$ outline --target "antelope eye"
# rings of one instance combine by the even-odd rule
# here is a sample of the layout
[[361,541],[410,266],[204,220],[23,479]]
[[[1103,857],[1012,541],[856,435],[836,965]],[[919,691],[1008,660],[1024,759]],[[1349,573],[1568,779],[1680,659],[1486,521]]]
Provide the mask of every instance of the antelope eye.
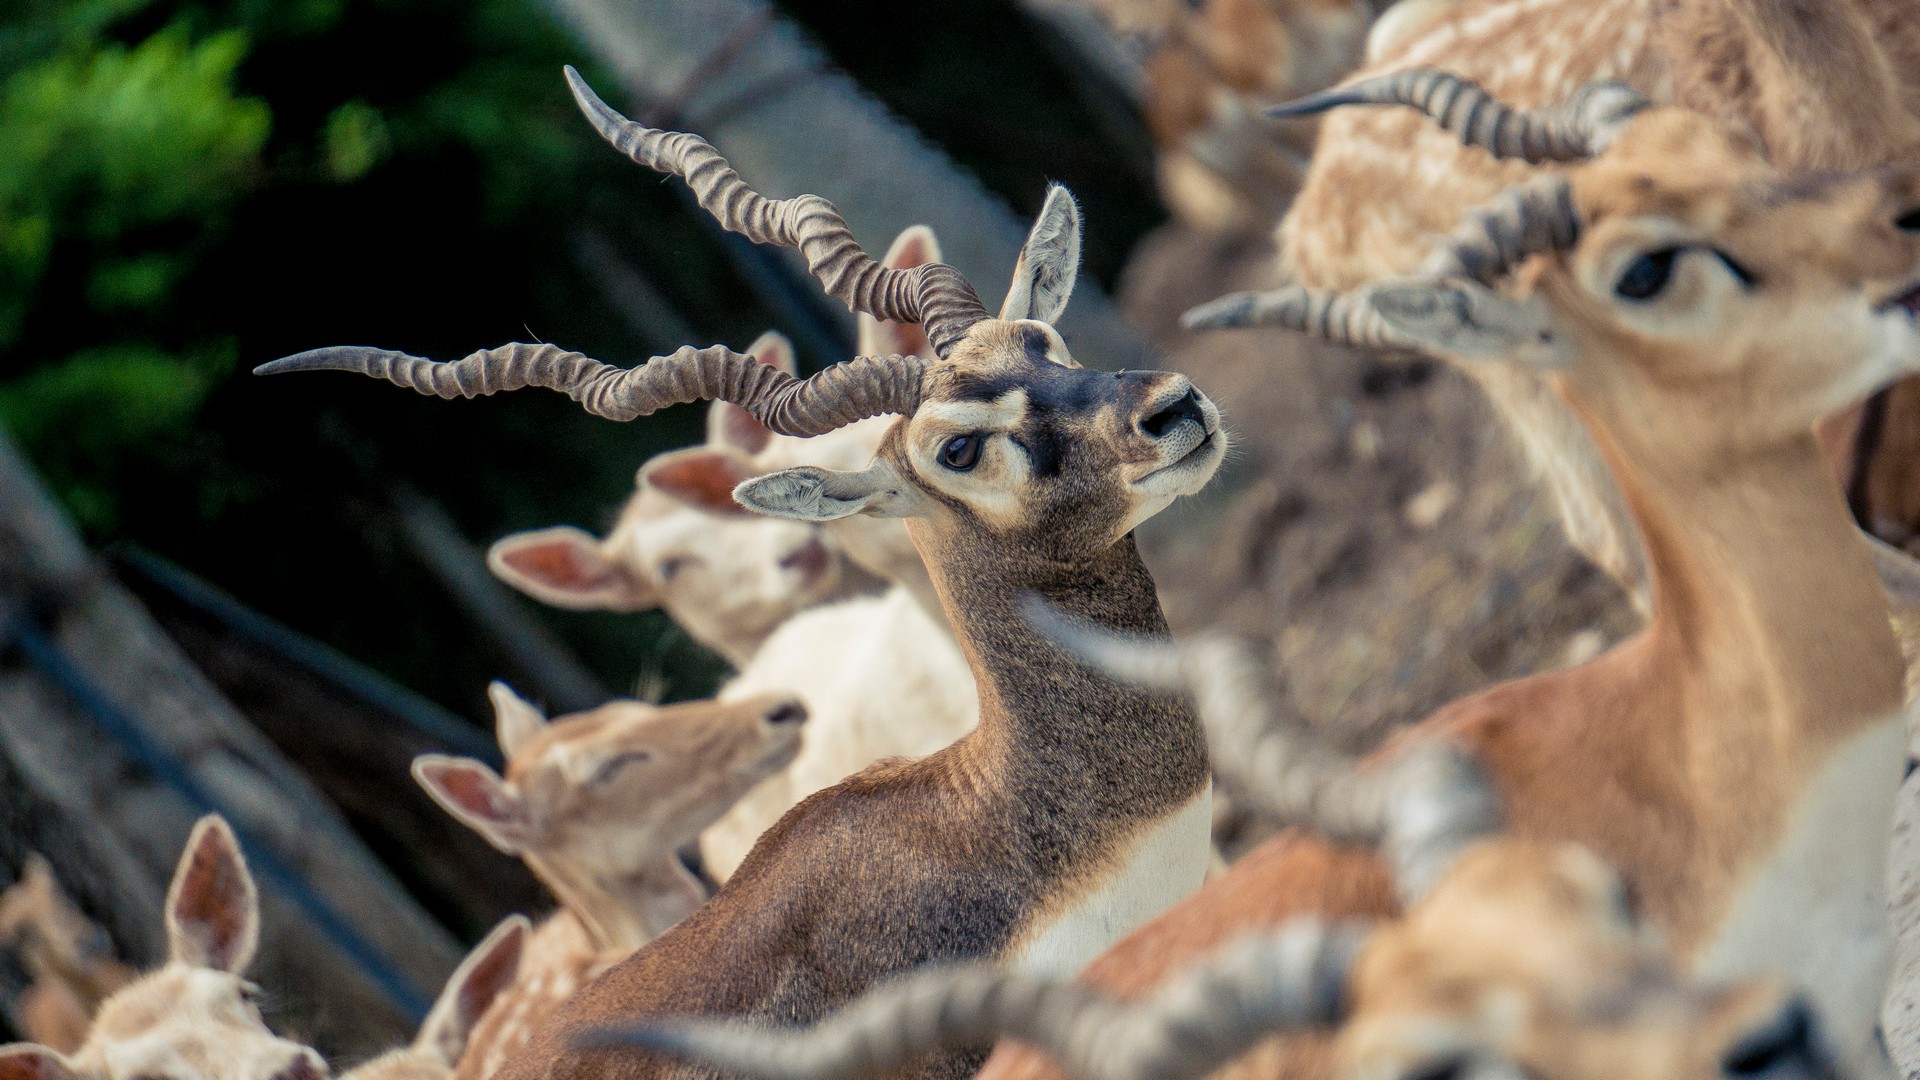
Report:
[[651,760],[652,756],[649,752],[636,750],[619,754],[602,763],[595,771],[592,782],[597,784],[608,781],[629,765],[643,763]]
[[1670,282],[1675,262],[1681,252],[1681,248],[1669,248],[1644,254],[1631,261],[1622,272],[1614,287],[1615,294],[1624,299],[1635,301],[1650,300],[1664,291]]
[[942,447],[938,456],[940,463],[944,466],[955,471],[967,471],[976,465],[979,459],[984,439],[978,432],[952,437]]
[[666,558],[657,565],[656,571],[660,581],[664,583],[670,581],[679,573],[690,565],[693,561],[692,557],[682,556]]
[[1454,1057],[1429,1062],[1411,1071],[1404,1076],[1402,1080],[1460,1080],[1468,1072],[1466,1059],[1462,1057]]

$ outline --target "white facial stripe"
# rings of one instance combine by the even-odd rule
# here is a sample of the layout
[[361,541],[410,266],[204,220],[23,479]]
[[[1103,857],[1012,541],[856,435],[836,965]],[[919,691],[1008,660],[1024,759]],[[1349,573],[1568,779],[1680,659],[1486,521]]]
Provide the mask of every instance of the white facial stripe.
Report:
[[930,402],[922,405],[915,418],[917,427],[924,431],[937,431],[945,435],[1010,430],[1025,417],[1028,407],[1028,398],[1024,389],[1015,388],[991,402]]

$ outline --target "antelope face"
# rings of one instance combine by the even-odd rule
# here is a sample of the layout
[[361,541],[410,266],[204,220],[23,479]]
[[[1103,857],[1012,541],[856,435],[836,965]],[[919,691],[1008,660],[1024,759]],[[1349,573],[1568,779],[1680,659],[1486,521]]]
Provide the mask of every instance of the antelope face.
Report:
[[[1560,273],[1548,272],[1539,284],[1562,332],[1575,343],[1565,378],[1575,393],[1590,398],[1612,397],[1632,382],[1712,408],[1738,407],[1745,423],[1721,426],[1737,439],[1768,444],[1800,432],[1920,366],[1920,168],[1888,168],[1848,174],[1780,175],[1749,148],[1702,117],[1669,108],[1640,117],[1607,154],[1575,177],[1575,198],[1586,226]],[[1681,431],[1655,434],[1678,443]],[[1636,414],[1634,424],[1660,423]]]
[[1381,928],[1357,961],[1350,982],[1351,1019],[1337,1037],[1343,1075],[1359,1080],[1436,1080],[1504,1070],[1541,1080],[1812,1080],[1833,1074],[1810,1013],[1778,983],[1765,978],[1719,987],[1688,983],[1673,969],[1656,936],[1633,916],[1618,877],[1592,854],[1575,846],[1493,841],[1468,852],[1404,919]]
[[738,701],[699,701],[661,707],[625,700],[550,721],[500,682],[490,688],[501,746],[509,762],[504,779],[480,761],[430,754],[415,760],[413,774],[432,797],[457,818],[508,854],[564,854],[581,866],[612,875],[632,874],[690,842],[756,784],[789,764],[798,752],[807,711],[791,696],[765,695]]

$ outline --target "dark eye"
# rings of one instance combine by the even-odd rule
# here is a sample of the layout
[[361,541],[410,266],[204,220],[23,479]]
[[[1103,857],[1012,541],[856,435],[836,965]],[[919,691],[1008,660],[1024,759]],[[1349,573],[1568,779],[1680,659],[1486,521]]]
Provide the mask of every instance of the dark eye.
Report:
[[982,435],[976,433],[952,437],[942,447],[938,456],[942,465],[955,471],[966,471],[974,467],[979,458],[983,441]]
[[592,782],[598,784],[610,780],[627,766],[646,762],[652,759],[651,753],[641,750],[636,750],[618,754],[600,765],[594,774]]
[[691,557],[679,556],[666,559],[658,564],[656,571],[660,581],[664,583],[671,580],[694,561]]
[[1649,300],[1663,291],[1670,282],[1673,266],[1682,249],[1670,248],[1641,255],[1628,264],[1617,281],[1614,290],[1621,298],[1636,301]]
[[1402,1080],[1459,1080],[1466,1072],[1467,1063],[1465,1058],[1457,1057],[1433,1061],[1411,1071],[1404,1076]]
[[1815,1058],[1813,1020],[1811,1013],[1798,1002],[1790,1004],[1762,1027],[1746,1035],[1728,1052],[1723,1061],[1723,1073],[1736,1080],[1749,1080],[1770,1074],[1785,1067],[1811,1063]]

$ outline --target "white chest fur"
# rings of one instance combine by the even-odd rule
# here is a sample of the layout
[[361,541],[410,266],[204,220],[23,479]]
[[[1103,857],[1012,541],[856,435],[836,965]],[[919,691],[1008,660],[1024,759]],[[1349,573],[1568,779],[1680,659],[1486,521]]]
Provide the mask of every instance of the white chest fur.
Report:
[[1196,890],[1203,883],[1210,855],[1212,817],[1210,784],[1188,803],[1136,836],[1128,850],[1110,864],[1107,876],[1022,934],[1008,960],[1008,967],[1024,973],[1062,978],[1072,977],[1123,936],[1147,922]]
[[1697,973],[1717,979],[1769,972],[1787,977],[1812,1000],[1831,1044],[1843,1054],[1849,1076],[1883,1076],[1888,1069],[1874,1032],[1891,965],[1891,938],[1886,908],[1886,861],[1894,806],[1905,759],[1904,718],[1897,716],[1854,737],[1828,757],[1806,788],[1785,836],[1764,863],[1753,870],[1722,923],[1719,934],[1694,960]]

